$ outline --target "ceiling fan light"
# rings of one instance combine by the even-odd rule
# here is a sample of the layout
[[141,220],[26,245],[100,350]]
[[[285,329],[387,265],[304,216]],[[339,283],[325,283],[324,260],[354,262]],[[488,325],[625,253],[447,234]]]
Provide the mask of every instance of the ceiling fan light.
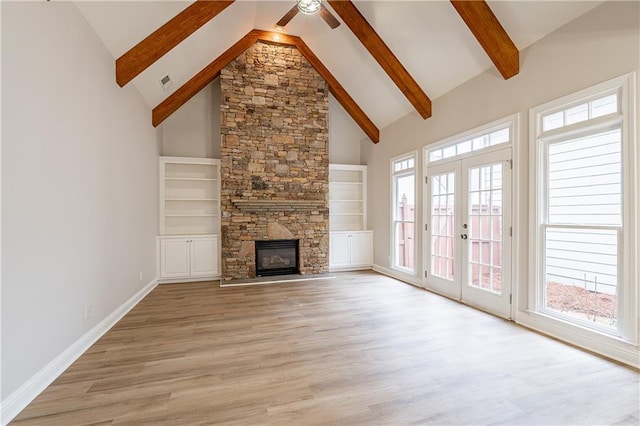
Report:
[[300,12],[305,13],[303,14],[311,15],[316,13],[320,10],[321,6],[321,0],[297,0],[297,6]]

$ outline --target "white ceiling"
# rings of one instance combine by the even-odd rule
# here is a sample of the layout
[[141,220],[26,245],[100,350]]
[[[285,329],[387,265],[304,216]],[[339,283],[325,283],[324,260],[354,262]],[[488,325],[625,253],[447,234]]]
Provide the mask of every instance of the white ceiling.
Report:
[[[449,1],[390,1],[352,0],[359,10],[426,93],[432,100],[494,66]],[[295,4],[295,0],[281,1],[260,1],[238,0],[132,81],[149,106],[153,108],[252,29],[274,30],[275,23]],[[301,36],[308,45],[378,127],[382,128],[412,111],[413,107],[344,23],[332,31],[320,17],[298,14],[285,28],[284,32]],[[77,6],[116,59],[189,5],[189,1],[76,1]],[[520,51],[524,48],[600,4],[602,1],[504,1],[488,0],[489,5]],[[163,91],[158,81],[168,73],[175,84],[169,91]]]

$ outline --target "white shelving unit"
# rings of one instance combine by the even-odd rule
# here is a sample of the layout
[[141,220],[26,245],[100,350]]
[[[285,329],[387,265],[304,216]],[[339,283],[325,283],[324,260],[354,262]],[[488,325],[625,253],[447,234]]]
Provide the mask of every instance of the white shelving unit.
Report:
[[372,253],[373,239],[373,232],[367,230],[366,212],[367,200],[366,201],[367,166],[359,165],[345,165],[331,164],[329,171],[329,192],[330,208],[329,212],[330,220],[330,270],[336,271],[343,270],[367,269],[371,267],[373,259]]
[[329,174],[330,231],[351,231],[366,230],[367,226],[366,221],[366,178],[367,166],[355,165],[346,165],[330,164]]
[[219,167],[219,160],[202,158],[168,157],[160,157],[160,235],[204,235],[219,234],[220,224],[220,207],[219,196],[220,192]]
[[219,235],[220,231],[220,177],[219,160],[204,158],[170,157],[160,157],[159,162],[160,194],[159,198],[160,226],[157,244],[158,258],[158,272],[161,282],[174,282],[208,280],[219,277],[220,251]]

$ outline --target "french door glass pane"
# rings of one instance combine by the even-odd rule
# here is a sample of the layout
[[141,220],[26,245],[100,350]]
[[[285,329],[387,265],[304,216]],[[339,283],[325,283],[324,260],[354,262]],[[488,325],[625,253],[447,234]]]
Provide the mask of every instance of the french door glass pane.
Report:
[[469,207],[466,233],[468,237],[467,241],[469,254],[468,259],[468,285],[477,288],[500,294],[502,293],[502,234],[503,213],[502,194],[502,163],[469,168]]
[[432,219],[431,248],[431,270],[433,275],[444,279],[453,281],[454,277],[454,240],[455,182],[454,172],[442,174],[431,177],[431,215]]

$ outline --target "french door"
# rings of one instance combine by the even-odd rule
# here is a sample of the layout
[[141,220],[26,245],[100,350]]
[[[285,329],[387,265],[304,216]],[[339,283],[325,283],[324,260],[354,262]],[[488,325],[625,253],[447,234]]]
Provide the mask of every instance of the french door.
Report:
[[426,233],[427,273],[426,284],[427,288],[506,318],[511,316],[511,149],[507,148],[427,167],[427,226]]

